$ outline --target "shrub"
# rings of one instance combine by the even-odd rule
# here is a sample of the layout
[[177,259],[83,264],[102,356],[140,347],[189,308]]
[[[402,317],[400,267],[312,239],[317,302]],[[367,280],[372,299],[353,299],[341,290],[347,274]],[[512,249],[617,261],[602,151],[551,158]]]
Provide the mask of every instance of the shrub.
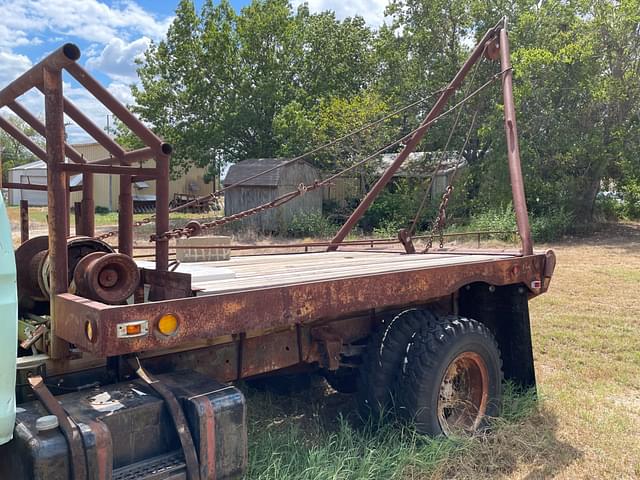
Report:
[[[561,208],[530,216],[530,223],[533,239],[537,241],[548,242],[559,238],[574,231],[574,216]],[[472,215],[470,222],[462,226],[453,226],[452,231],[486,231],[513,232],[517,229],[515,215],[511,203],[501,208],[492,209]],[[513,237],[510,233],[492,235],[493,237],[507,242]]]
[[596,199],[595,208],[595,218],[600,221],[615,221],[626,216],[626,206],[620,198],[610,197],[600,197]]
[[110,213],[110,209],[106,207],[100,206],[96,206],[95,209],[95,213],[98,214],[106,214]]
[[376,227],[374,227],[373,232],[374,236],[380,238],[397,238],[398,232],[403,224],[393,220],[384,220]]
[[574,216],[562,208],[553,210],[531,217],[530,221],[533,239],[536,241],[548,242],[559,238],[574,231]]
[[626,217],[632,219],[640,219],[640,181],[635,183],[631,183],[623,188],[623,212]]
[[513,232],[516,228],[515,212],[513,211],[512,204],[510,203],[503,207],[495,209],[487,210],[478,214],[472,214],[469,226],[469,230],[488,231],[506,231]]
[[302,213],[296,214],[290,223],[286,226],[286,232],[288,236],[300,238],[303,237],[329,237],[333,235],[337,232],[337,226],[333,224],[324,216],[320,213],[316,212],[311,212],[309,213]]
[[[397,231],[397,227],[408,224],[414,217],[423,193],[421,189],[424,185],[413,185],[406,180],[402,179],[394,182],[383,191],[367,211],[361,220],[360,225],[365,232],[371,232],[375,230],[387,230],[390,225],[395,225],[394,229]],[[433,214],[435,207],[429,205],[422,214],[421,220],[429,219],[433,218]],[[424,228],[424,224],[418,225],[419,229]]]

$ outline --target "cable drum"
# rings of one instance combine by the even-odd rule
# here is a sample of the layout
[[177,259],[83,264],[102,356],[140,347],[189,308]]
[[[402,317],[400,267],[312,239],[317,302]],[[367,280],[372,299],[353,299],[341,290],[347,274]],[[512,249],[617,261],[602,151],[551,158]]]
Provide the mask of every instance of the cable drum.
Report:
[[[140,274],[134,261],[129,257],[115,253],[110,245],[99,239],[78,236],[67,239],[69,291],[102,302],[112,304],[122,303],[132,294],[140,279]],[[18,291],[21,309],[32,312],[36,302],[48,302],[50,298],[51,263],[48,248],[48,236],[37,236],[20,245],[15,253],[16,264],[25,267],[18,269]],[[79,264],[87,265],[86,258],[97,254],[101,257],[111,255],[107,259],[89,268],[90,273],[84,273],[80,282],[84,288],[78,289],[78,280],[74,277]],[[97,256],[91,257],[96,260]]]
[[81,296],[108,304],[120,304],[126,301],[135,291],[140,282],[140,274],[137,266],[132,258],[124,254],[116,253],[95,252],[83,257],[77,265],[74,272],[73,282],[77,296]]

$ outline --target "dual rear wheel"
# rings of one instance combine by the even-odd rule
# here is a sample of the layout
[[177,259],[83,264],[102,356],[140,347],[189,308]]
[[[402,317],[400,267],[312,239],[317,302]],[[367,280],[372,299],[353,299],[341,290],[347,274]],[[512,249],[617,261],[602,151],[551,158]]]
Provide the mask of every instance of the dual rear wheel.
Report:
[[485,428],[489,419],[499,413],[502,389],[502,363],[497,343],[488,328],[476,320],[454,315],[437,315],[427,310],[412,309],[401,312],[390,321],[371,339],[361,371],[358,388],[358,397],[361,413],[379,418],[388,413],[393,412],[414,423],[420,433],[435,436],[469,435]]

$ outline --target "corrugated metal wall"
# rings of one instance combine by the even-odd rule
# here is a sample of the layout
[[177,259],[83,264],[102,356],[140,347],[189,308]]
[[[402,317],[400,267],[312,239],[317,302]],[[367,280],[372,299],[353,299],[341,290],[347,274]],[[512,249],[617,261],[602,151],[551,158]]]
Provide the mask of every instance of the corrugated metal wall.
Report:
[[[47,185],[47,172],[46,168],[33,168],[25,169],[17,168],[9,171],[8,176],[8,181],[15,183],[27,183],[43,185]],[[20,190],[10,189],[8,192],[8,202],[11,206],[19,204],[20,200],[27,200],[31,206],[47,206],[47,191]]]

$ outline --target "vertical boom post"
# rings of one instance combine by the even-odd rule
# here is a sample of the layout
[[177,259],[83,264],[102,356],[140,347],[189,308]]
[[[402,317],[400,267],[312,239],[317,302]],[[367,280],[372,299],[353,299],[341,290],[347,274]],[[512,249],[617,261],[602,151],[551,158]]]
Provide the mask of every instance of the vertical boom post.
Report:
[[533,255],[533,248],[524,187],[524,182],[522,174],[513,93],[513,73],[511,67],[509,43],[506,28],[501,28],[500,33],[500,58],[503,75],[502,81],[504,104],[504,115],[507,146],[508,161],[512,190],[512,195],[518,231],[521,238],[523,255]]

